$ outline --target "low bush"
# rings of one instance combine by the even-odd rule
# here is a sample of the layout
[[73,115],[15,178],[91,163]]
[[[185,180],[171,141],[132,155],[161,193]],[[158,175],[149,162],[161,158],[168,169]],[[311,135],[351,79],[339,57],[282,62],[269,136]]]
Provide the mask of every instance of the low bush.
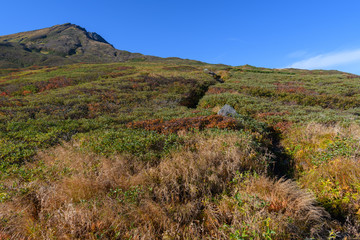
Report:
[[76,137],[83,149],[89,150],[98,154],[107,156],[119,153],[126,153],[131,154],[145,160],[157,159],[172,149],[177,147],[177,145],[181,144],[182,140],[178,135],[172,134],[167,135],[161,134],[151,131],[127,129],[120,129],[116,130],[112,130],[92,132],[87,134],[78,134]]
[[[358,161],[359,152],[358,143],[360,135],[360,129],[358,125],[343,126],[339,125],[327,126],[313,123],[295,128],[288,132],[283,142],[289,154],[293,157],[298,177],[297,177],[300,184],[314,193],[317,199],[332,216],[339,221],[346,224],[342,227],[342,231],[346,232],[355,238],[359,237],[360,211],[359,212],[360,200],[360,165]],[[339,222],[337,228],[341,229]]]
[[312,190],[321,204],[334,218],[344,222],[345,220],[359,222],[360,218],[360,163],[356,160],[344,158],[337,158],[323,164],[307,172],[300,179],[301,184],[305,187]]
[[187,118],[175,119],[168,121],[164,121],[160,119],[148,120],[144,121],[132,122],[127,124],[127,127],[137,129],[144,129],[161,133],[176,133],[180,131],[185,131],[197,129],[197,130],[201,130],[209,128],[228,129],[240,129],[241,125],[237,123],[235,119],[229,117],[225,117],[217,115],[212,115],[208,116],[192,117]]

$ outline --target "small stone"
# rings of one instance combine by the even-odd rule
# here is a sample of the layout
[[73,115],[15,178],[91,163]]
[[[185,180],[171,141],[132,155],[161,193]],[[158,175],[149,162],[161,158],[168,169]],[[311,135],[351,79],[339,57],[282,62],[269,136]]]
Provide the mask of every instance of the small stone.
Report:
[[234,108],[227,104],[225,104],[218,112],[217,114],[223,116],[228,117],[226,116],[236,117],[238,114]]

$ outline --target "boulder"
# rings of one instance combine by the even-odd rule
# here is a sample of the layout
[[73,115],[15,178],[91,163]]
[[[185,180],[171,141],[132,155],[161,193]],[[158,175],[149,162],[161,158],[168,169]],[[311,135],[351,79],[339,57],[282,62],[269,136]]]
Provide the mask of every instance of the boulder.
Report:
[[217,114],[223,116],[227,117],[231,116],[229,117],[234,117],[238,116],[238,114],[234,108],[227,104],[225,104],[218,112]]

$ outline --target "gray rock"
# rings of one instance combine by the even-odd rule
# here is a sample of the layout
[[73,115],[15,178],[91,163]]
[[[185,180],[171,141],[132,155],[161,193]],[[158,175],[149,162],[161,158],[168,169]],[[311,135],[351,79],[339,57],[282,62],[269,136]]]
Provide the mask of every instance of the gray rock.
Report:
[[234,117],[238,116],[238,114],[234,108],[227,104],[225,104],[218,112],[217,114],[223,116],[229,116]]

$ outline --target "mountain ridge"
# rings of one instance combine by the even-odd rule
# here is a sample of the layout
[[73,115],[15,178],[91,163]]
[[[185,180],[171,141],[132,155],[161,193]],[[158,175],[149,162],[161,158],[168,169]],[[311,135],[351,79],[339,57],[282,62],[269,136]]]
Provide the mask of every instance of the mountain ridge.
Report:
[[145,55],[116,49],[101,36],[95,32],[89,32],[84,28],[75,24],[69,23],[63,24],[41,29],[0,36],[0,68],[19,67],[24,67],[34,65],[47,65],[51,66],[68,64],[77,62],[96,63],[119,62],[132,60],[137,61],[156,60],[161,58],[158,57]]

